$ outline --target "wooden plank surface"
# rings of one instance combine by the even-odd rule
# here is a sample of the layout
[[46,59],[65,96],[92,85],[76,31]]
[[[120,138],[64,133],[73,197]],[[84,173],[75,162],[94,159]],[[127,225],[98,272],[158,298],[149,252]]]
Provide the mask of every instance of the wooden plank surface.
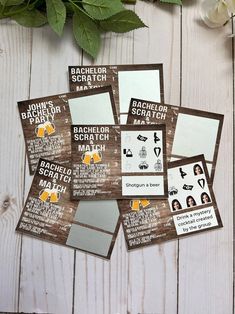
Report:
[[192,313],[214,314],[227,313],[233,313],[232,305],[233,295],[233,237],[233,178],[232,174],[233,164],[233,90],[232,45],[231,39],[225,37],[231,33],[231,22],[225,28],[212,30],[204,26],[201,22],[196,20],[199,12],[199,4],[183,7],[182,20],[182,105],[194,108],[221,113],[225,116],[217,167],[215,174],[214,189],[219,209],[221,213],[224,228],[218,231],[213,231],[189,238],[180,241],[179,252],[179,313],[185,314]]
[[[174,241],[134,251],[129,254],[129,267],[128,272],[129,276],[128,289],[128,309],[129,313],[177,313],[177,262],[178,242]],[[136,12],[142,17],[149,28],[136,31],[134,38],[134,54],[133,63],[163,63],[164,77],[165,102],[180,105],[180,8],[167,5],[147,4],[144,2],[139,1],[136,7]]]
[[28,98],[30,66],[31,52],[30,46],[31,31],[8,21],[1,21],[0,26],[0,62],[1,84],[0,92],[1,100],[1,108],[0,123],[2,130],[0,140],[1,146],[0,157],[0,234],[0,311],[18,311],[19,280],[21,249],[21,236],[14,231],[18,220],[23,203],[24,175],[25,151],[24,142],[16,102],[18,98]]
[[224,225],[222,230],[205,233],[184,239],[142,249],[127,253],[122,228],[119,232],[110,263],[90,255],[24,236],[21,245],[21,237],[14,232],[15,227],[32,179],[28,174],[28,166],[25,162],[25,151],[20,123],[15,101],[68,91],[67,66],[74,64],[91,64],[91,60],[82,54],[72,40],[68,26],[61,42],[47,27],[32,31],[5,21],[0,24],[0,69],[2,78],[0,90],[1,100],[1,125],[4,130],[1,134],[0,217],[0,311],[10,311],[91,314],[95,313],[120,314],[152,313],[165,314],[212,314],[233,314],[233,202],[232,198],[233,190],[232,162],[233,144],[233,69],[232,42],[225,37],[231,32],[231,24],[220,30],[212,30],[205,27],[199,20],[199,6],[195,3],[183,7],[181,20],[181,8],[167,5],[149,4],[139,1],[135,9],[149,27],[123,35],[105,34],[101,53],[95,63],[101,64],[154,63],[164,62],[165,101],[171,104],[224,113],[225,118],[214,186]]
[[[74,251],[68,248],[23,236],[20,281],[20,291],[19,310],[23,312],[29,312],[66,313],[71,313],[72,309],[73,289],[74,257]],[[67,75],[67,66],[72,62],[80,62],[81,56],[78,50],[74,48],[69,26],[65,30],[64,37],[62,42],[48,27],[33,30],[31,71],[30,90],[30,98],[33,98],[67,92],[68,88]],[[28,173],[28,165],[26,165],[26,189],[25,198],[31,185],[32,178]]]
[[[127,313],[127,296],[128,274],[128,255],[126,249],[124,238],[122,230],[120,230],[113,251],[110,262],[93,257],[88,254],[84,257],[84,253],[77,251],[76,254],[76,271],[74,297],[74,313],[82,313],[93,314],[98,313],[102,314],[117,313]],[[105,35],[101,53],[95,63],[96,64],[128,64],[133,62],[133,32],[131,32],[122,36],[109,33]],[[92,61],[85,56],[84,56],[82,64],[90,65]]]

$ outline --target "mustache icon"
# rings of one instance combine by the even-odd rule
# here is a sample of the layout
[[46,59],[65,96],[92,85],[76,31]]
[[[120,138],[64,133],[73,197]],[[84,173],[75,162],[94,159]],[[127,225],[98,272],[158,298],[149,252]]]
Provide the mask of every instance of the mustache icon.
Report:
[[60,193],[55,189],[44,189],[40,191],[39,195],[39,199],[44,202],[46,202],[48,199],[50,203],[57,203],[59,201],[60,197]]
[[41,138],[45,137],[45,133],[47,133],[49,135],[53,134],[55,131],[55,125],[52,123],[48,121],[42,124],[39,124],[35,129],[36,136],[40,138]]
[[89,151],[85,152],[82,156],[82,163],[88,165],[90,165],[93,160],[94,163],[98,163],[102,161],[102,156],[101,152],[97,150],[92,150],[94,151]]
[[130,205],[131,209],[135,211],[139,211],[142,208],[144,208],[148,206],[149,204],[150,206],[150,201],[146,199],[141,199],[143,200],[132,200],[130,201]]

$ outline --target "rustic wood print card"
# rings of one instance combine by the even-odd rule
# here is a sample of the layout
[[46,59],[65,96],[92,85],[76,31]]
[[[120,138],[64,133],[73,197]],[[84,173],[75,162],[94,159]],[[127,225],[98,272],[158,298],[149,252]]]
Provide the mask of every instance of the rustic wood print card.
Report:
[[69,246],[105,258],[110,258],[120,224],[118,206],[110,208],[108,203],[101,202],[99,207],[93,206],[92,202],[80,202],[78,207],[78,201],[70,201],[70,186],[72,169],[60,164],[50,161],[44,159],[40,159],[38,165],[23,211],[17,226],[16,230],[42,239],[52,241],[58,244]]
[[163,85],[163,68],[162,64],[139,64],[137,65],[114,65],[80,66],[69,66],[69,75],[70,91],[75,91],[84,90],[100,86],[111,85],[113,89],[115,101],[120,118],[121,125],[126,123],[127,115],[131,98],[134,97],[144,99],[151,99],[157,102],[164,102]]
[[132,124],[146,124],[165,123],[167,128],[167,154],[170,161],[176,160],[200,154],[204,154],[206,160],[207,166],[211,180],[213,181],[222,129],[223,121],[223,115],[214,113],[181,107],[167,105],[145,100],[132,98],[130,104],[130,105],[127,123]]
[[71,120],[66,95],[58,95],[46,97],[18,102],[18,106],[25,139],[26,148],[29,164],[30,174],[33,174],[37,166],[38,161],[40,157],[57,160],[64,163],[68,163],[71,154],[70,135],[70,130]]
[[148,125],[139,127],[134,125],[72,125],[72,171],[71,198],[76,200],[83,199],[95,200],[102,199],[119,199],[136,197],[163,198],[167,198],[167,177],[166,156],[165,125]]
[[168,195],[168,200],[156,200],[136,199],[131,201],[125,200],[118,201],[126,242],[129,250],[174,239],[204,231],[222,227],[222,223],[212,188],[209,180],[204,155],[194,157],[172,162],[168,164],[168,184],[169,188]]
[[67,165],[71,157],[71,115],[72,121],[78,119],[84,123],[89,123],[88,120],[92,122],[96,121],[100,117],[104,124],[104,116],[103,112],[106,112],[106,117],[112,116],[112,123],[117,122],[117,116],[111,86],[80,92],[70,93],[45,97],[18,102],[18,106],[25,139],[27,156],[28,157],[30,173],[32,175],[35,170],[40,157],[58,161]]

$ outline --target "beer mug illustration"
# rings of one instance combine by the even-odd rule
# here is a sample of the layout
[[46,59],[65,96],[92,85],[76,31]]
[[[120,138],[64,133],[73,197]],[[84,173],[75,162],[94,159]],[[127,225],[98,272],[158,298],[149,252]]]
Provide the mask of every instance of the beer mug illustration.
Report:
[[46,200],[49,199],[50,195],[50,190],[48,189],[44,189],[40,191],[39,195],[39,199],[44,202],[48,201]]
[[143,208],[148,207],[146,206],[150,205],[150,201],[146,199],[142,199],[141,201],[140,199],[140,202]]
[[49,121],[48,121],[44,123],[44,125],[48,135],[50,135],[54,133],[55,131],[55,125]]
[[44,124],[39,124],[35,129],[35,130],[37,137],[40,137],[41,138],[45,136],[45,128]]
[[86,152],[82,155],[82,163],[87,164],[85,165],[90,165],[92,157],[92,153],[88,151]]
[[131,209],[135,211],[139,211],[142,208],[144,208],[148,206],[149,204],[150,206],[150,201],[146,199],[141,199],[143,200],[131,200],[130,205]]
[[50,201],[51,203],[55,203],[59,201],[60,195],[60,193],[55,189],[53,190],[51,190]]
[[131,209],[135,211],[139,211],[140,207],[139,204],[140,206],[140,201],[138,200],[131,200],[130,205]]
[[102,161],[102,156],[100,151],[96,150],[95,149],[92,153],[94,154],[92,155],[94,163],[98,163],[98,162]]

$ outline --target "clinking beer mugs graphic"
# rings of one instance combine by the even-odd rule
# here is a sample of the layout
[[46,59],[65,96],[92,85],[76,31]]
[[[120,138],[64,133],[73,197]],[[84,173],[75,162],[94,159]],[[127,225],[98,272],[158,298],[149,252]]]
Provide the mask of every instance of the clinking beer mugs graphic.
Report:
[[142,200],[137,199],[136,200],[132,200],[130,201],[130,205],[131,209],[135,211],[139,211],[139,210],[144,208],[148,206],[149,204],[150,206],[150,201],[146,199],[140,199]]
[[45,137],[46,132],[49,135],[53,134],[55,131],[55,126],[52,122],[48,121],[44,122],[46,123],[40,124],[35,128],[35,132],[37,136],[38,137],[42,138]]
[[82,163],[88,165],[89,165],[93,162],[94,163],[98,163],[102,161],[102,155],[100,151],[98,150],[94,150],[90,151],[86,151],[86,152],[82,154]]
[[60,193],[55,189],[44,189],[40,191],[39,195],[39,199],[44,202],[49,201],[51,203],[57,203],[59,201],[60,197]]

